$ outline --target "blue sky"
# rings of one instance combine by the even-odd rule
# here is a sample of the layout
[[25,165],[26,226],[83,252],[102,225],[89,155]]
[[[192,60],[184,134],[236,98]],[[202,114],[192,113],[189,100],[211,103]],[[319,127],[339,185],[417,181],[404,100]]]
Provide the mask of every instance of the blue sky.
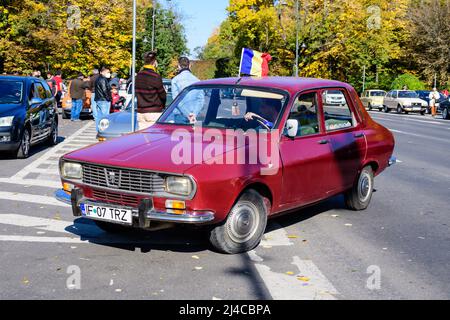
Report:
[[188,43],[188,47],[191,51],[191,55],[194,54],[194,49],[199,46],[203,46],[205,44],[215,28],[219,27],[220,23],[226,18],[226,8],[229,2],[228,0],[174,0],[177,7],[182,13],[184,17],[184,21]]

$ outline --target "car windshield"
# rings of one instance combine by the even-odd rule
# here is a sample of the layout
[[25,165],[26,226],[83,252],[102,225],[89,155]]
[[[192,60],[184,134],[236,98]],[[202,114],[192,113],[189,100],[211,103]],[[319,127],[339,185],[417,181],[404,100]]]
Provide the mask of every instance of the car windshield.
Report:
[[287,94],[281,91],[271,91],[258,88],[258,89],[233,86],[222,86],[220,87],[191,87],[182,92],[176,100],[160,119],[159,123],[181,125],[199,125],[206,127],[249,130],[250,129],[274,129],[282,109],[287,101]]
[[372,91],[370,94],[371,97],[383,97],[387,94],[383,91]]
[[23,82],[19,81],[1,80],[0,81],[0,104],[19,104],[22,102],[23,96]]
[[416,92],[410,91],[400,91],[398,95],[399,98],[418,98],[419,96]]

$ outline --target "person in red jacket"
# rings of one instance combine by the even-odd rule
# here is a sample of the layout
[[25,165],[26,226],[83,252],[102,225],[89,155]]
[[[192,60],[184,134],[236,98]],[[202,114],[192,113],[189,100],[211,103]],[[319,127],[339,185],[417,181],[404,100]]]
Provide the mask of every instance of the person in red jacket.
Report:
[[56,84],[56,93],[55,98],[57,102],[58,106],[58,107],[62,107],[61,103],[62,93],[63,93],[62,86],[63,82],[62,75],[62,71],[60,70],[58,70],[53,78],[55,80]]

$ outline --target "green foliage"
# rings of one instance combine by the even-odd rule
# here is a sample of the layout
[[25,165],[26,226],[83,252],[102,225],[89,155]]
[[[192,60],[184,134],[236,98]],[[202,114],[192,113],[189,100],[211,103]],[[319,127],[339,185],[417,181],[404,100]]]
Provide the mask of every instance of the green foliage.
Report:
[[410,90],[424,90],[426,89],[426,85],[415,76],[411,74],[405,74],[396,78],[392,84],[390,89],[393,90],[401,90],[405,86]]
[[[40,1],[30,0],[8,0],[6,5],[0,6],[0,71],[10,73],[17,71],[24,73],[29,73],[35,69],[43,71],[49,69],[53,70],[62,69],[64,77],[72,77],[79,71],[88,74],[92,69],[107,66],[124,77],[130,75],[132,38],[132,0],[44,0]],[[186,42],[183,29],[175,13],[171,11],[161,10],[158,19],[156,31],[157,37],[157,47],[160,52],[160,71],[167,76],[170,72],[172,62],[170,57],[186,51]],[[138,30],[141,35],[151,33],[151,25],[149,21],[148,8],[152,1],[144,0],[138,0]],[[138,44],[141,54],[143,44],[141,40]],[[138,55],[138,63],[142,61]]]
[[[165,9],[158,5],[156,10],[155,37],[155,48],[158,53],[158,70],[163,77],[173,77],[175,74],[177,65],[178,57],[188,54],[187,42],[184,31],[184,28],[177,15],[173,10]],[[146,18],[145,23],[145,31],[140,34],[141,40],[146,39],[139,52],[141,57],[146,52],[151,50],[151,46],[153,18],[153,8],[148,8],[145,13]],[[138,66],[142,66],[143,62],[138,60]]]

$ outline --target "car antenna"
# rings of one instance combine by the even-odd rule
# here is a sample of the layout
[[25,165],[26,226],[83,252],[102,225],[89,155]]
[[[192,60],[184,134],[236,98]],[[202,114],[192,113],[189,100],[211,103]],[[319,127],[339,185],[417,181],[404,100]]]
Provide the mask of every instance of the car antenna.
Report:
[[240,76],[236,83],[235,84],[235,85],[239,85],[240,83],[243,79],[243,78],[244,77]]

